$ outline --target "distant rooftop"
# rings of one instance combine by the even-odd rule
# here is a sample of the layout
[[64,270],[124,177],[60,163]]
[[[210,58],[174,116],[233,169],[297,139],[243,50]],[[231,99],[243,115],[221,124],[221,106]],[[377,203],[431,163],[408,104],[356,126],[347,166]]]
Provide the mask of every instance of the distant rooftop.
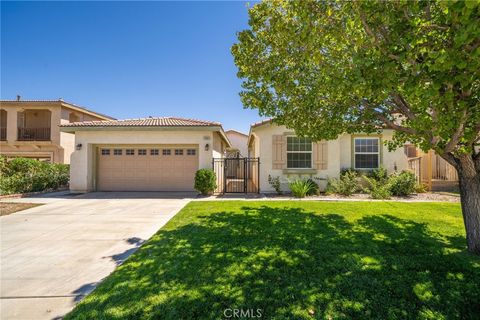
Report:
[[14,104],[43,104],[41,103],[57,104],[74,109],[99,116],[100,117],[108,119],[115,120],[116,119],[112,117],[92,110],[75,104],[73,103],[67,102],[62,99],[52,100],[25,100],[18,98],[15,100],[0,100],[0,105],[5,104],[3,103]]
[[231,132],[239,134],[245,136],[249,136],[246,134],[241,132],[234,129],[230,129],[224,132],[228,133]]

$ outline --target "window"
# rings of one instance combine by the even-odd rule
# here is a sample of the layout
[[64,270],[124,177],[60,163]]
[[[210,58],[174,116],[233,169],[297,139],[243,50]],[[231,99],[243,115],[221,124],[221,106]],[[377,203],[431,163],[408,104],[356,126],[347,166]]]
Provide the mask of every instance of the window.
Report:
[[187,149],[187,155],[196,155],[196,149]]
[[147,154],[147,150],[145,149],[138,149],[138,155],[146,155]]
[[133,149],[126,149],[126,155],[134,155],[135,154],[135,150]]
[[310,139],[301,137],[289,136],[287,139],[287,168],[312,168],[312,144]]
[[114,149],[114,155],[122,155],[122,149]]
[[162,151],[162,155],[167,156],[167,155],[171,155],[171,150],[169,149],[163,149]]
[[101,149],[101,155],[110,155],[110,149]]
[[183,155],[183,149],[175,149],[175,155]]
[[374,169],[379,167],[379,161],[380,157],[379,152],[379,138],[354,138],[354,165],[355,169]]
[[405,145],[404,148],[405,154],[408,158],[417,157],[417,150],[415,145]]
[[157,149],[151,149],[150,151],[150,155],[155,156],[159,155],[159,150]]

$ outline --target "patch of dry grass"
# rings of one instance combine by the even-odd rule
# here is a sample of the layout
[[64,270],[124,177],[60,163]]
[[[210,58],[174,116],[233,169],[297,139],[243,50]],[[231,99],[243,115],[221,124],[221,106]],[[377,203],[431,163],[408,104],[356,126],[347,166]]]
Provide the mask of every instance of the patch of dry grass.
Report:
[[0,216],[5,216],[15,212],[21,211],[27,209],[41,205],[42,204],[28,203],[24,203],[4,202],[0,202]]

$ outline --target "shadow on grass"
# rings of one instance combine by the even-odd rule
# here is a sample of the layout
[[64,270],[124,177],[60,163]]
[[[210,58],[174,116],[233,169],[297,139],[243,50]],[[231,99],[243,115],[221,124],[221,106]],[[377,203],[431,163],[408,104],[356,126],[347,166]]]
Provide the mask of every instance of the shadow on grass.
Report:
[[480,259],[462,251],[465,240],[461,237],[444,237],[427,230],[427,225],[389,215],[369,215],[353,223],[336,213],[316,214],[297,208],[278,209],[267,206],[254,207],[244,206],[240,212],[218,212],[198,217],[188,224],[161,230],[90,295],[68,316],[73,319],[107,318],[112,319],[190,319],[194,318],[217,319],[225,318],[223,311],[228,308],[261,309],[264,319],[318,318],[337,319],[345,318],[366,319],[474,319],[480,316]]

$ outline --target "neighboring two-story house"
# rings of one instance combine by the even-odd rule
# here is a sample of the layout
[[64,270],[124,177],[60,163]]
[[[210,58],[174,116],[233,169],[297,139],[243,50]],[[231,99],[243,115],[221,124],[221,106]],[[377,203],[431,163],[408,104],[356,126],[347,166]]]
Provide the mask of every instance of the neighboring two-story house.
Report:
[[75,148],[75,137],[73,133],[61,132],[59,126],[73,122],[78,122],[100,120],[112,120],[113,118],[61,100],[21,100],[18,96],[16,100],[0,100],[0,155],[8,157],[24,157],[38,159],[44,161],[59,163],[70,163],[70,156]]

